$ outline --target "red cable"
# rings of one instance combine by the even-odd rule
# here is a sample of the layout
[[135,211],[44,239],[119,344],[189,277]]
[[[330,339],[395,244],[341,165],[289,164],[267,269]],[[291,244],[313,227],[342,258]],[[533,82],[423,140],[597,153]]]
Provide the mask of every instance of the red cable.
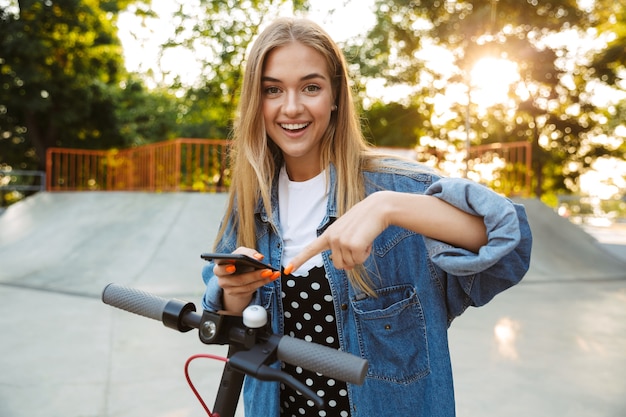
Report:
[[186,379],[191,389],[209,417],[221,417],[217,414],[213,414],[209,409],[204,401],[202,397],[195,387],[189,375],[189,366],[192,361],[199,358],[204,358],[218,360],[225,362],[228,362],[228,359],[220,356],[209,354],[198,354],[194,355],[187,359],[184,370]]

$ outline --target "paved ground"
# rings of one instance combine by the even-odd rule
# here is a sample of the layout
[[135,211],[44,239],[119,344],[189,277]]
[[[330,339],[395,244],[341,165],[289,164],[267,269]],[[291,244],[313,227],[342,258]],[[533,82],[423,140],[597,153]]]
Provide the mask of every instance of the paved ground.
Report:
[[[0,417],[180,417],[205,415],[184,380],[183,362],[194,353],[224,353],[224,347],[202,345],[193,332],[182,334],[165,328],[162,324],[106,306],[99,300],[103,286],[114,281],[167,297],[179,297],[198,303],[202,290],[200,253],[210,248],[226,200],[222,194],[65,193],[41,193],[7,209],[0,218]],[[525,200],[535,238],[531,271],[519,286],[502,294],[485,307],[468,311],[451,326],[450,341],[454,364],[458,417],[524,416],[621,417],[626,413],[626,232],[588,229],[587,233],[563,219],[535,200]],[[192,363],[192,378],[211,406],[221,373],[221,363],[207,360]]]

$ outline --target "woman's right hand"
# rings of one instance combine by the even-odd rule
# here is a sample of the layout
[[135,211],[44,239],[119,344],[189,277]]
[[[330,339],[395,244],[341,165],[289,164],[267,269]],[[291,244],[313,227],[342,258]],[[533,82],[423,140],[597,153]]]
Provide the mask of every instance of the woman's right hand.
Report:
[[[232,314],[240,314],[248,305],[255,291],[259,288],[279,278],[281,274],[279,271],[273,271],[269,269],[265,269],[242,273],[237,272],[235,265],[224,264],[220,265],[215,264],[213,271],[218,280],[218,285],[223,289],[223,306],[225,311]],[[233,253],[245,254],[261,261],[264,256],[256,250],[244,247],[239,247]]]

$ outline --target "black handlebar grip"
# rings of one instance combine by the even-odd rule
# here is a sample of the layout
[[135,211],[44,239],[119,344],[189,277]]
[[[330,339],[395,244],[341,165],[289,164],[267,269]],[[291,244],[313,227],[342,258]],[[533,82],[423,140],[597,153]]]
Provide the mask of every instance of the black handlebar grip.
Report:
[[359,385],[363,383],[367,372],[368,366],[367,360],[361,358],[345,352],[333,349],[329,347],[313,343],[287,336],[283,336],[280,341],[277,348],[277,356],[279,360],[316,372],[320,373],[328,377]]
[[112,283],[105,287],[102,294],[102,300],[104,303],[123,310],[156,320],[161,321],[166,306],[169,300],[137,289],[127,287],[117,284]]

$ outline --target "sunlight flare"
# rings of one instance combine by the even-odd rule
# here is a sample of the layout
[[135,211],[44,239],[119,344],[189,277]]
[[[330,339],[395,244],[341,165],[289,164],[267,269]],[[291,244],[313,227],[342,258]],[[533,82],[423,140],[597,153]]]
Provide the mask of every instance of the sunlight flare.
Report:
[[483,110],[496,104],[505,103],[509,98],[509,87],[520,79],[518,68],[516,63],[506,59],[489,57],[485,57],[476,62],[471,71],[470,76],[470,80],[472,91],[471,100]]

